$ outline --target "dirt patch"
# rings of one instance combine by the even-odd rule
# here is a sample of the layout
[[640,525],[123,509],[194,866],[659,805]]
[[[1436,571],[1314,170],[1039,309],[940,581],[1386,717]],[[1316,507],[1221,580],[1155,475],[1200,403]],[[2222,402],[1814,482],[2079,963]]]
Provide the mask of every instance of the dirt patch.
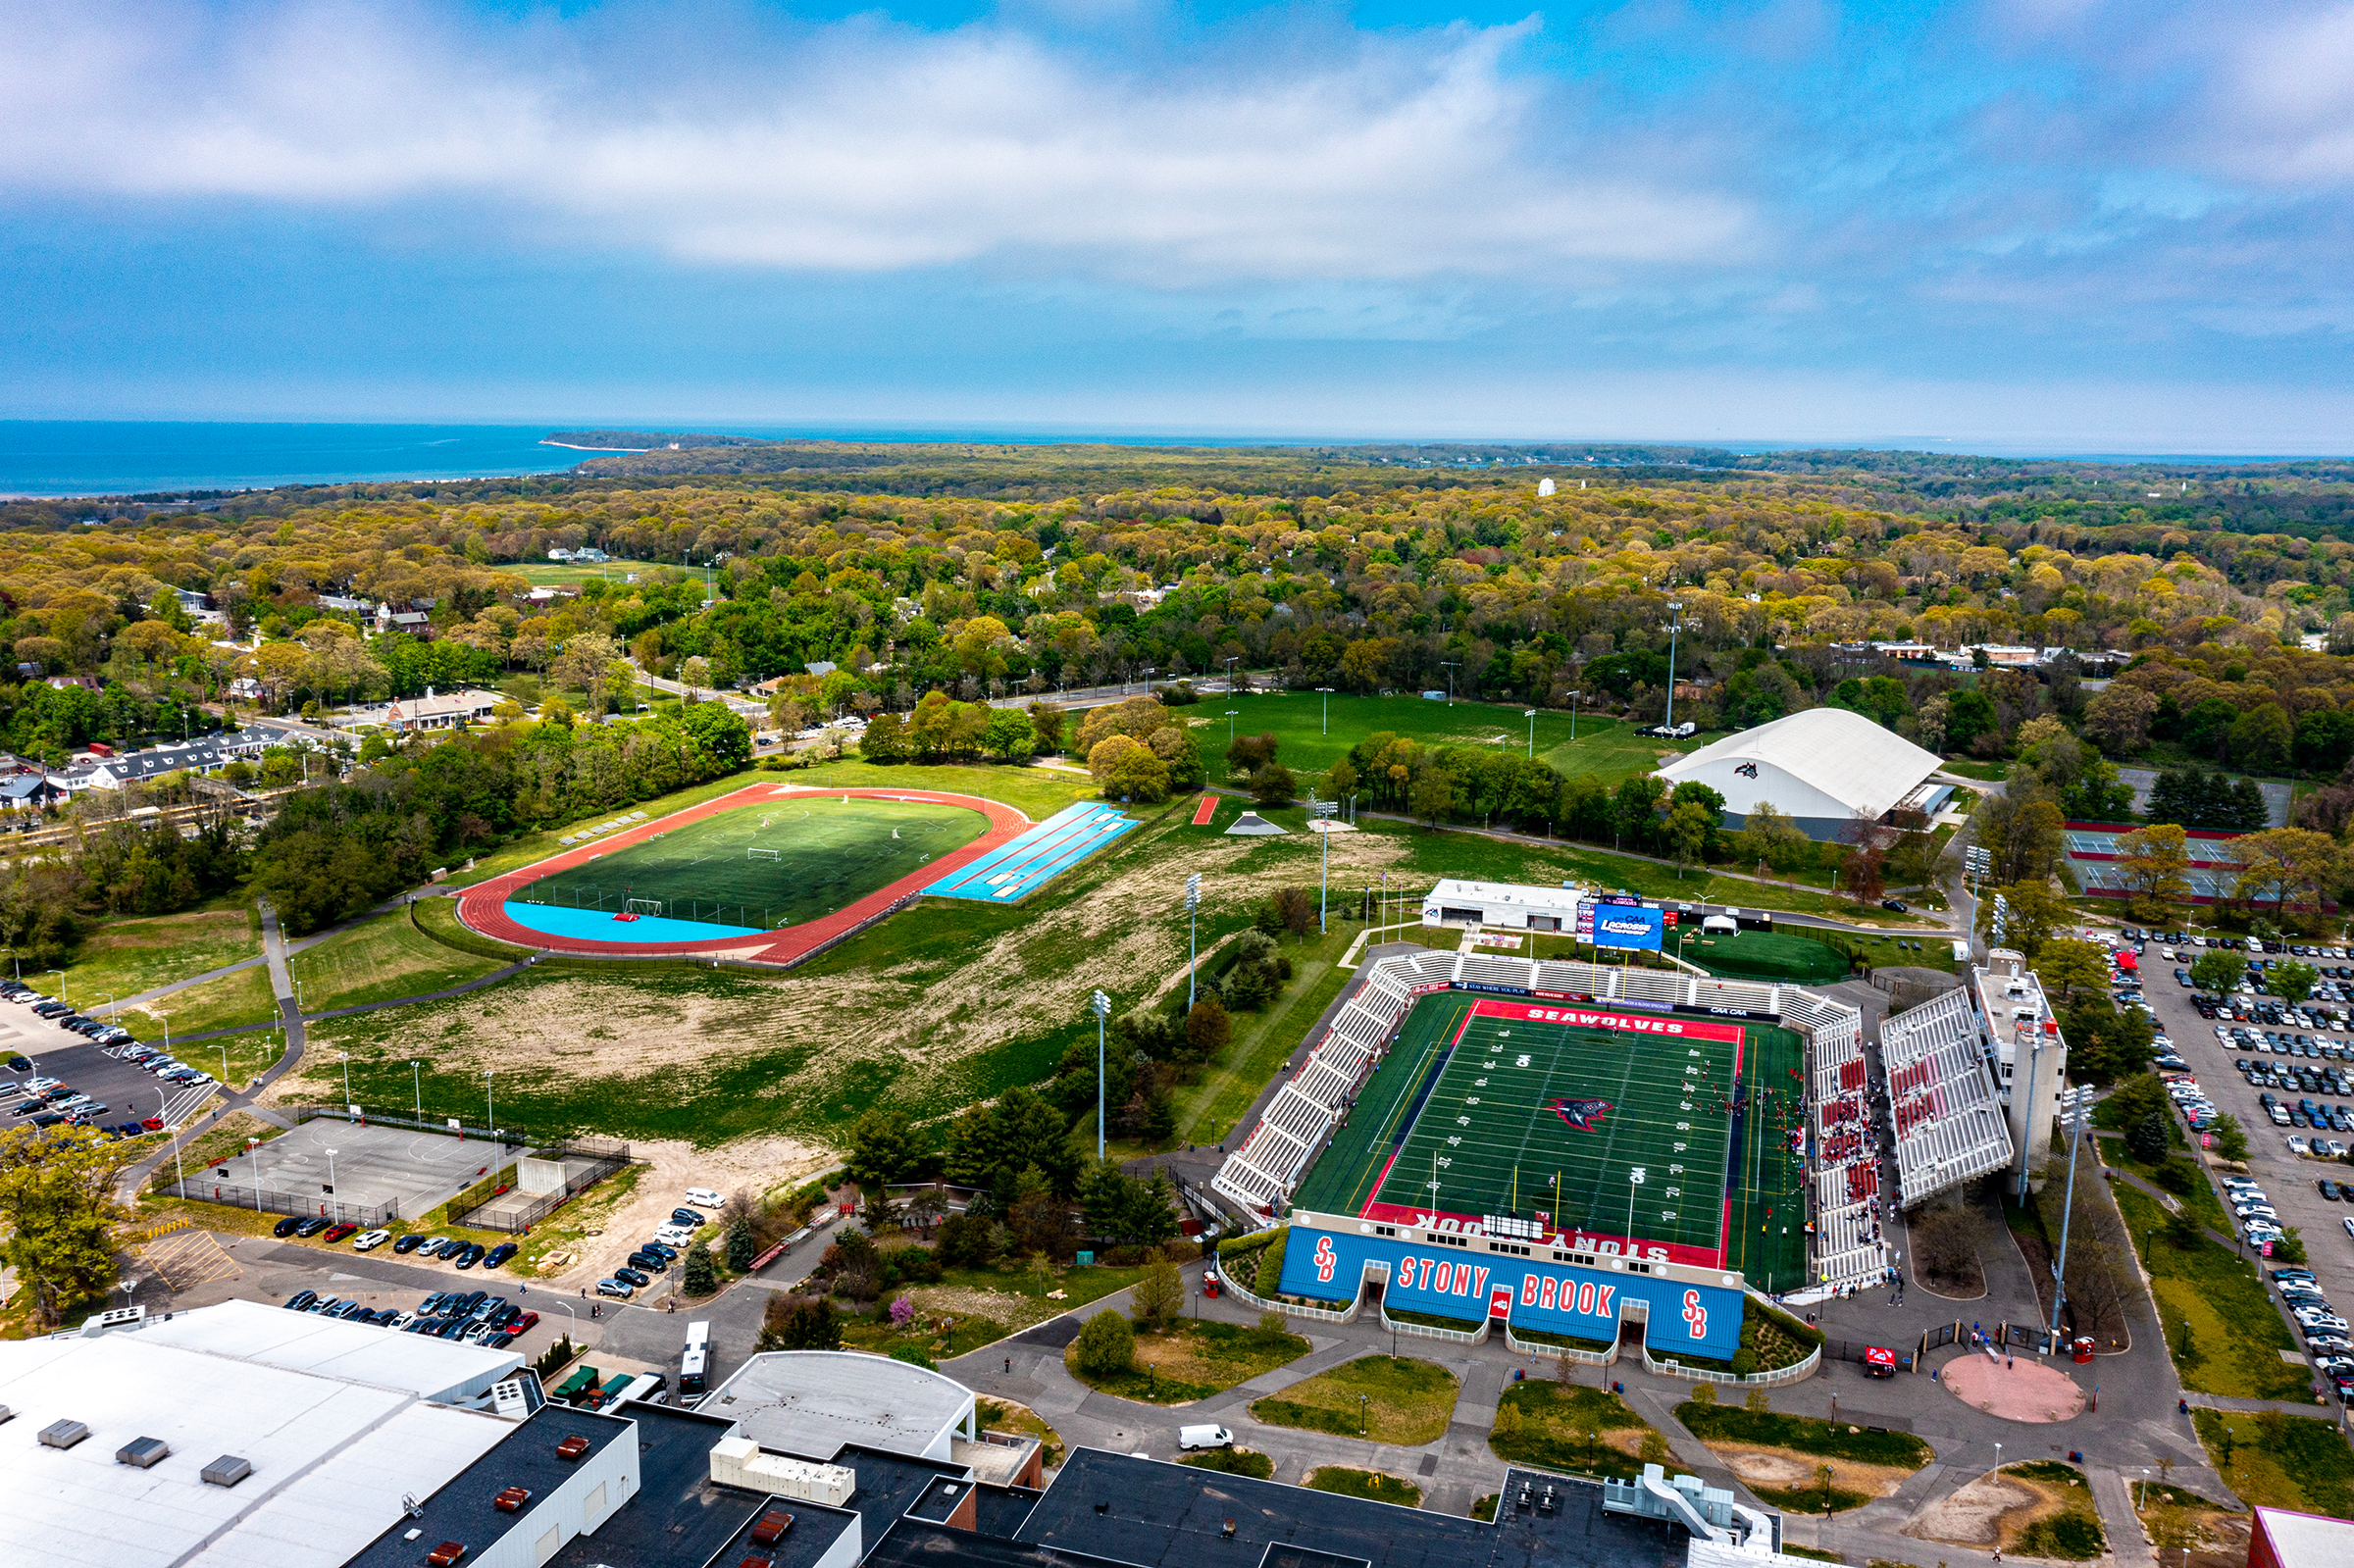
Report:
[[[786,1138],[742,1138],[714,1149],[697,1149],[682,1140],[633,1141],[632,1154],[647,1163],[631,1192],[593,1227],[604,1234],[585,1237],[561,1250],[570,1260],[543,1277],[556,1287],[589,1286],[606,1277],[683,1202],[687,1187],[708,1187],[730,1196],[740,1190],[759,1193],[784,1185],[798,1185],[830,1164],[828,1152]],[[557,1210],[547,1223],[562,1226],[569,1206]],[[597,1189],[591,1189],[575,1203],[594,1204]],[[657,1281],[656,1294],[678,1277],[674,1274]]]
[[920,1312],[936,1313],[959,1319],[978,1317],[1001,1324],[1012,1334],[1062,1314],[1068,1303],[1044,1301],[1036,1297],[973,1288],[972,1287],[919,1287],[908,1293]]
[[2065,1422],[2080,1414],[2086,1404],[2086,1392],[2067,1374],[2032,1357],[2012,1356],[2008,1362],[1998,1362],[1979,1351],[1971,1351],[1948,1361],[1941,1374],[1941,1387],[1976,1409],[2005,1420],[2023,1423]]
[[[1708,1443],[1744,1483],[1776,1490],[1817,1485],[1819,1466],[1830,1465],[1834,1489],[1874,1497],[1894,1492],[1913,1472],[1900,1467],[1872,1465],[1842,1459],[1832,1459],[1788,1448]],[[1613,1439],[1631,1436],[1636,1441],[1625,1447],[1639,1448],[1640,1432],[1628,1434],[1613,1434]]]
[[1989,1547],[2015,1540],[2021,1531],[2036,1521],[2063,1512],[2062,1505],[2037,1489],[2012,1477],[1986,1474],[1928,1505],[1902,1533],[1915,1538],[1955,1545]]

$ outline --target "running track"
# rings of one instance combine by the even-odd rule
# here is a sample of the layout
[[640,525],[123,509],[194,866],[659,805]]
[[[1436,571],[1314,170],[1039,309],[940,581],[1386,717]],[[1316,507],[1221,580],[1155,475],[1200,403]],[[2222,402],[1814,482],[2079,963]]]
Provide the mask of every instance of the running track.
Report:
[[[469,887],[454,895],[459,917],[466,927],[494,939],[540,950],[616,957],[706,956],[788,965],[942,878],[1016,837],[1032,826],[1029,818],[1011,806],[974,796],[916,789],[873,788],[806,788],[784,784],[756,783],[710,801],[624,831]],[[991,824],[982,835],[834,914],[779,931],[682,944],[600,942],[532,931],[507,917],[502,906],[511,893],[538,878],[582,865],[598,855],[721,812],[792,797],[915,800],[954,805],[982,812]]]

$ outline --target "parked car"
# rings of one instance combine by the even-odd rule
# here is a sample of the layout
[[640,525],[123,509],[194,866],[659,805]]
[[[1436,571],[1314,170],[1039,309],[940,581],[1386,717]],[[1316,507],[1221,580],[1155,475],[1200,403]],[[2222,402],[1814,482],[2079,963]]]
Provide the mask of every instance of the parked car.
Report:
[[288,1216],[280,1220],[273,1228],[273,1236],[282,1239],[291,1236],[299,1226],[304,1223],[300,1216]]
[[688,1202],[699,1208],[708,1209],[716,1209],[722,1206],[724,1202],[722,1195],[714,1189],[703,1188],[689,1188],[686,1192]]
[[309,1290],[304,1290],[291,1296],[283,1305],[286,1310],[302,1311],[318,1300],[317,1292]]
[[601,1296],[617,1298],[627,1300],[635,1294],[634,1287],[616,1278],[608,1278],[599,1281],[595,1288],[596,1293]]
[[371,1230],[356,1238],[352,1243],[354,1251],[368,1251],[382,1245],[391,1239],[391,1232],[381,1228]]
[[516,1243],[502,1242],[490,1248],[483,1260],[482,1266],[486,1269],[501,1267],[514,1255],[518,1248]]
[[423,1243],[426,1239],[419,1234],[407,1234],[396,1239],[393,1243],[393,1249],[396,1254],[403,1255],[416,1251]]
[[339,1242],[348,1237],[357,1233],[359,1227],[349,1223],[337,1223],[323,1233],[323,1240],[328,1243]]
[[316,1237],[326,1230],[333,1223],[330,1218],[323,1216],[315,1216],[301,1220],[296,1227],[294,1233],[298,1238],[308,1239]]
[[621,1280],[634,1287],[643,1289],[651,1284],[650,1276],[637,1269],[625,1266],[614,1270],[614,1278]]
[[675,1224],[692,1230],[707,1223],[707,1217],[692,1209],[680,1208],[674,1210],[670,1220]]

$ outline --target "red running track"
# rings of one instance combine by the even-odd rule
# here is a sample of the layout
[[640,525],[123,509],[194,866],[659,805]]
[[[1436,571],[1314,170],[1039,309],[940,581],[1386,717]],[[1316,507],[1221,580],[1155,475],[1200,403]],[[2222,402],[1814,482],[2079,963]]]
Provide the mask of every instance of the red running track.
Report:
[[1205,791],[1191,822],[1195,826],[1207,825],[1212,819],[1220,801],[1216,795]]
[[[468,928],[494,939],[543,951],[583,953],[610,957],[723,956],[759,963],[790,964],[882,912],[891,905],[998,847],[1033,826],[1017,809],[980,797],[928,790],[867,787],[812,788],[757,782],[723,796],[596,840],[469,887],[454,896],[460,920]],[[918,800],[982,811],[991,824],[981,836],[827,917],[774,932],[679,944],[595,941],[532,931],[507,917],[502,907],[509,895],[535,880],[718,813],[796,796]]]

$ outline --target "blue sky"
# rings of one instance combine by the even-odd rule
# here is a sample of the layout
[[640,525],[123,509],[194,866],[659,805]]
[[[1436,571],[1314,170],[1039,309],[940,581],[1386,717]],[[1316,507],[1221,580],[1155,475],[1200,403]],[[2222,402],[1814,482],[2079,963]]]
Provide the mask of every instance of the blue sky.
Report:
[[1828,3],[1197,6],[1043,0],[1001,5],[186,3],[20,4],[0,71],[0,417],[581,420],[896,426],[998,424],[1264,434],[1953,441],[2022,449],[2299,452],[2354,450],[2354,0],[2172,7],[2088,0],[1839,6]]

